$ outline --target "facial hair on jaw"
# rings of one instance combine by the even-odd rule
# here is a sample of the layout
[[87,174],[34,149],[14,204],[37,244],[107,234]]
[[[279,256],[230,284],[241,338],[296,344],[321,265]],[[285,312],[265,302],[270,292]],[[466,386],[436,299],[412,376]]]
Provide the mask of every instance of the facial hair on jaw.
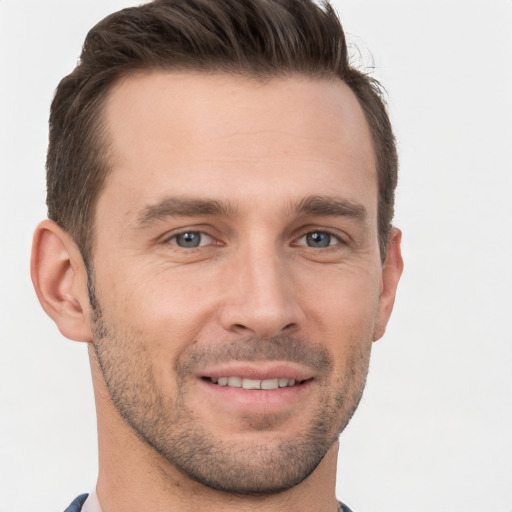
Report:
[[[244,338],[233,342],[202,345],[192,343],[177,357],[175,364],[177,396],[172,400],[165,396],[157,380],[149,351],[142,334],[131,328],[122,330],[104,315],[97,299],[93,297],[94,310],[91,320],[94,350],[111,399],[126,424],[133,429],[137,436],[160,454],[173,466],[190,478],[210,488],[229,493],[258,495],[278,493],[299,484],[313,472],[350,420],[358,405],[365,385],[369,355],[363,348],[366,344],[352,340],[354,347],[359,347],[351,355],[344,375],[334,376],[332,359],[324,347],[296,336],[278,336],[271,339]],[[240,445],[217,438],[187,405],[186,397],[190,375],[198,375],[196,370],[208,364],[216,364],[232,361],[269,361],[274,360],[296,362],[314,369],[322,377],[318,384],[326,391],[310,416],[311,420],[304,431],[290,439],[273,443],[259,442],[257,434]],[[274,428],[277,418],[270,416],[251,420],[249,424],[256,432]],[[333,388],[332,379],[337,380],[338,385]]]

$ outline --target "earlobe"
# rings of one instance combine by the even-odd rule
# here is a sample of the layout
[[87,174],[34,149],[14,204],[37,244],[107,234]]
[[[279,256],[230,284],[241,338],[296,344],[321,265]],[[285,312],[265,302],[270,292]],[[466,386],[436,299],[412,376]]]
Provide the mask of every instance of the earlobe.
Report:
[[403,270],[403,261],[401,251],[401,242],[402,234],[400,230],[396,228],[392,228],[388,243],[386,257],[382,269],[382,289],[379,299],[378,314],[373,336],[374,342],[383,336],[394,305],[397,287]]
[[34,233],[31,263],[31,277],[38,299],[46,313],[53,319],[62,334],[70,339],[78,341],[91,341],[91,334],[89,324],[89,303],[87,289],[87,275],[80,252],[68,234],[54,222],[50,220],[45,220],[38,225]]

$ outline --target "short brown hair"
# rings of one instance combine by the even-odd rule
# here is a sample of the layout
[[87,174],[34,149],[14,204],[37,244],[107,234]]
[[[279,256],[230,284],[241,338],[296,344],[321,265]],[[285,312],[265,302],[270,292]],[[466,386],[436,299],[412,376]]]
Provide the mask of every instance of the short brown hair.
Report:
[[96,203],[111,167],[108,156],[108,138],[102,118],[103,106],[115,83],[128,74],[145,70],[221,72],[265,78],[295,74],[321,78],[328,77],[341,79],[352,89],[359,101],[370,127],[377,161],[379,247],[384,259],[393,214],[398,162],[395,141],[378,82],[350,65],[344,33],[341,24],[332,7],[327,2],[320,6],[309,0],[156,0],[142,6],[125,9],[110,15],[96,25],[87,35],[78,66],[60,82],[51,106],[49,146],[47,160],[47,195],[48,215],[71,234],[85,259],[90,256],[93,246],[94,220]]

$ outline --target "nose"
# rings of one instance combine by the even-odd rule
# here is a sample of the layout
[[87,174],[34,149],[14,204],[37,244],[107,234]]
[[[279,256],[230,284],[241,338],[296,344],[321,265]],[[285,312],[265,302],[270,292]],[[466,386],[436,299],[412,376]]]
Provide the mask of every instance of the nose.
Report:
[[267,248],[267,250],[249,251],[244,255],[231,263],[226,288],[226,299],[221,311],[221,322],[224,329],[238,334],[255,336],[267,339],[285,332],[290,334],[298,329],[302,321],[302,317],[293,277],[284,258],[280,257],[276,250]]

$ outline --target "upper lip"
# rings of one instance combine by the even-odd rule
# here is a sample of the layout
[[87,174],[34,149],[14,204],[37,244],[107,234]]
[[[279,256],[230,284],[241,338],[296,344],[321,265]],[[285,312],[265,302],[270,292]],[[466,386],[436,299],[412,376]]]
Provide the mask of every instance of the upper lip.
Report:
[[271,361],[272,362],[244,362],[236,361],[234,362],[225,364],[206,369],[200,373],[200,377],[217,379],[223,377],[239,377],[258,380],[263,380],[279,378],[295,379],[297,381],[304,381],[313,378],[313,372],[309,369],[295,363]]

